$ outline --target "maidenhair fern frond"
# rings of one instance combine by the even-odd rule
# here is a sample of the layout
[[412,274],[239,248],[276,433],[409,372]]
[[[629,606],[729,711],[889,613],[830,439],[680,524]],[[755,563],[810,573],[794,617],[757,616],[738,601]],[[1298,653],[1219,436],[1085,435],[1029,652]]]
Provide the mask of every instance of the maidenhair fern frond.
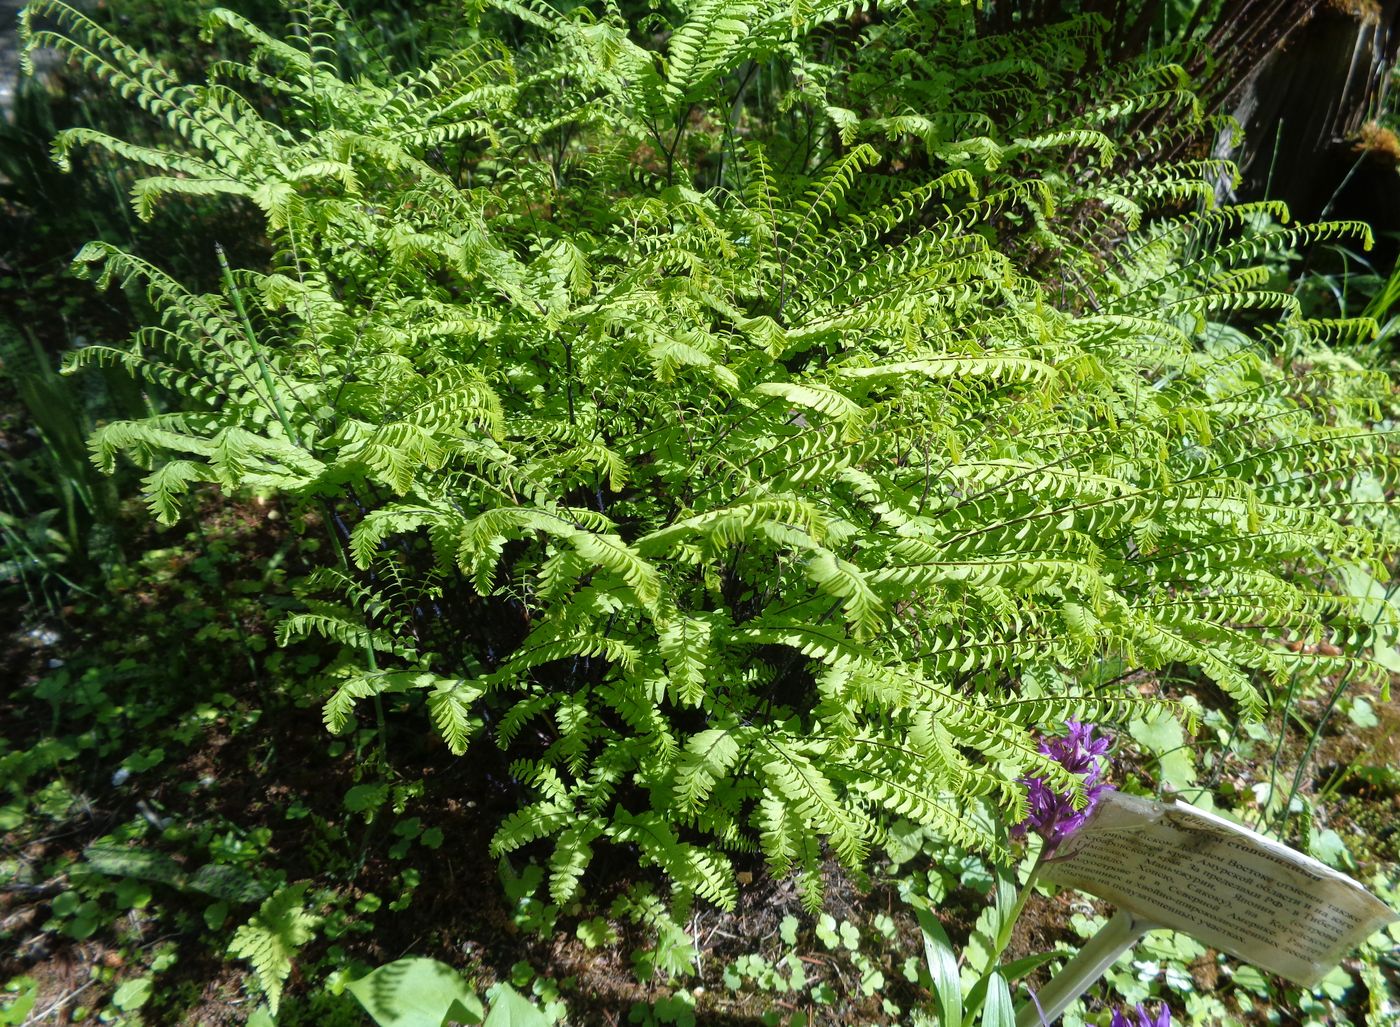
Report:
[[[1354,222],[1286,227],[1280,204],[1195,209],[1232,170],[1218,161],[1149,162],[1183,132],[1209,133],[1174,51],[1103,71],[1102,23],[1088,17],[1007,37],[981,35],[965,5],[889,6],[879,32],[831,30],[842,5],[716,0],[658,14],[675,27],[659,50],[611,13],[504,0],[469,16],[476,42],[412,73],[371,65],[347,79],[327,45],[330,5],[313,1],[310,34],[288,43],[226,11],[213,17],[249,54],[192,87],[55,0],[35,0],[28,45],[55,45],[177,132],[181,145],[155,149],[73,129],[59,148],[98,147],[149,172],[133,193],[142,214],[176,194],[234,195],[262,210],[277,255],[275,267],[225,274],[221,291],[192,294],[152,264],[96,243],[79,258],[99,279],[142,288],[160,317],[125,346],[81,350],[72,367],[121,365],[174,394],[179,412],[104,425],[92,442],[104,468],[124,454],[147,469],[146,498],[163,521],[205,483],[277,490],[317,511],[336,543],[278,632],[284,645],[315,636],[338,653],[321,674],[327,726],[345,730],[359,702],[392,694],[430,719],[454,753],[499,746],[526,796],[495,834],[495,853],[541,845],[558,902],[577,896],[597,846],[625,846],[669,875],[677,904],[737,901],[730,854],[753,850],[819,902],[823,851],[857,865],[900,817],[959,845],[1005,854],[1004,823],[1023,814],[1026,774],[1074,783],[1036,748],[1037,729],[1070,717],[1122,720],[1163,702],[1115,686],[1079,687],[1108,658],[1131,670],[1191,667],[1254,715],[1274,679],[1349,669],[1375,677],[1366,607],[1335,595],[1333,561],[1373,567],[1397,538],[1389,497],[1400,475],[1391,381],[1338,355],[1371,324],[1305,321],[1275,272],[1298,248],[1369,233]],[[1289,644],[1327,636],[1335,656]]]

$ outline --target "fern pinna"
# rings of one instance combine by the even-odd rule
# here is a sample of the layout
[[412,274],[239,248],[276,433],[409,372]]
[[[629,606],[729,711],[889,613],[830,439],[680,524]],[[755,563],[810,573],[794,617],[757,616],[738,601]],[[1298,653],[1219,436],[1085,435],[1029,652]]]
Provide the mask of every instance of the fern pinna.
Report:
[[303,584],[304,606],[282,622],[281,641],[322,635],[341,653],[325,671],[327,727],[342,731],[366,697],[419,698],[453,752],[494,745],[507,753],[524,800],[494,836],[501,854],[548,838],[554,898],[575,898],[597,844],[628,845],[672,880],[677,900],[736,901],[729,853],[760,850],[775,873],[797,872],[814,905],[826,850],[853,866],[899,817],[994,854],[1023,810],[1026,775],[1076,785],[1035,747],[1035,729],[1073,716],[1113,719],[1148,701],[1084,673],[1109,655],[1128,668],[1186,665],[1215,680],[1247,716],[1262,709],[1261,681],[1368,668],[1375,615],[1329,588],[1341,565],[1373,566],[1395,535],[1381,500],[1359,515],[1351,484],[1393,487],[1392,384],[1344,356],[1369,322],[1308,322],[1276,279],[1280,256],[1320,240],[1368,236],[1357,223],[1289,227],[1278,204],[1210,209],[1218,162],[1155,160],[1204,125],[1173,55],[1108,66],[1091,18],[1003,38],[978,36],[968,8],[888,5],[854,18],[845,5],[719,0],[656,15],[635,32],[612,6],[559,13],[536,0],[501,0],[473,14],[471,46],[403,75],[339,65],[330,3],[311,2],[294,43],[217,10],[210,28],[242,40],[248,56],[191,87],[54,0],[29,5],[29,46],[58,46],[172,128],[184,145],[153,150],[78,129],[58,138],[57,153],[92,145],[152,170],[133,190],[138,212],[185,194],[224,193],[260,207],[281,256],[271,269],[224,270],[222,291],[195,295],[140,258],[98,243],[79,254],[78,269],[143,290],[161,317],[124,345],[87,346],[71,364],[121,364],[169,397],[168,412],[103,426],[91,444],[104,467],[123,454],[144,466],[151,510],[169,522],[192,487],[273,489],[327,511],[341,554]]

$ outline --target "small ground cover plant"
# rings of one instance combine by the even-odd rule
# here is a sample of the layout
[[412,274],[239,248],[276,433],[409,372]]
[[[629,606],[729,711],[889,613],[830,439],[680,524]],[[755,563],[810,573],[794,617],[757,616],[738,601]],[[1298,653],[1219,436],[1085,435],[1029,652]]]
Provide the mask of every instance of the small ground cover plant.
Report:
[[[1394,385],[1349,353],[1376,329],[1370,318],[1308,318],[1281,279],[1288,254],[1321,240],[1370,241],[1358,222],[1291,227],[1279,204],[1211,207],[1219,161],[1153,158],[1183,134],[1209,135],[1175,51],[1115,63],[1094,18],[988,37],[969,8],[715,3],[627,18],[622,10],[499,2],[465,12],[460,47],[398,72],[328,3],[309,3],[285,40],[226,9],[207,22],[231,54],[195,86],[69,6],[39,0],[26,13],[30,46],[56,46],[173,133],[155,145],[76,127],[56,139],[59,160],[96,149],[135,167],[134,210],[220,198],[263,219],[273,259],[237,269],[210,243],[202,288],[106,241],[79,253],[78,270],[138,296],[154,313],[129,341],[89,344],[69,356],[69,370],[123,369],[143,384],[150,410],[102,424],[90,443],[100,468],[135,462],[151,514],[166,526],[219,497],[255,496],[299,529],[285,552],[296,582],[266,603],[301,702],[315,702],[355,774],[338,825],[385,835],[387,859],[427,858],[445,838],[423,809],[422,741],[401,741],[424,722],[492,795],[489,852],[512,896],[515,929],[546,934],[583,911],[577,939],[599,945],[630,927],[653,935],[637,977],[662,984],[695,972],[694,916],[737,907],[756,862],[793,883],[832,971],[751,951],[725,962],[727,989],[834,1002],[837,981],[885,1018],[904,1013],[860,927],[828,911],[832,859],[859,876],[881,846],[912,837],[915,851],[1009,859],[1017,823],[1078,812],[1097,786],[1042,740],[1068,721],[1163,724],[1194,711],[1173,676],[1209,683],[1242,722],[1317,686],[1384,687],[1397,609],[1371,592],[1394,545]],[[344,903],[289,878],[244,911],[228,950],[254,967],[253,993],[276,1015],[299,952]],[[985,954],[984,1000],[1009,1008],[1011,976],[997,969],[1017,918],[1001,903]],[[602,914],[583,905],[617,858],[641,878]],[[74,892],[58,916],[95,929],[103,901]],[[423,876],[409,865],[395,879],[405,909]],[[528,963],[516,986],[555,1001]],[[687,1016],[651,1002],[644,1016]],[[151,749],[128,772],[159,764]]]

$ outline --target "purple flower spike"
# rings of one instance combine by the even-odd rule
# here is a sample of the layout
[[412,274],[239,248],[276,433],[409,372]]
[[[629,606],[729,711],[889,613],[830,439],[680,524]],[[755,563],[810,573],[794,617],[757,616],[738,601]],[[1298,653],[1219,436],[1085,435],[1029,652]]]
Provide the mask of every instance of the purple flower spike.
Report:
[[1106,755],[1110,748],[1110,740],[1106,737],[1094,738],[1095,726],[1069,719],[1067,723],[1068,733],[1064,738],[1054,738],[1042,741],[1039,748],[1042,753],[1051,756],[1070,772],[1086,776],[1086,783],[1095,783],[1101,769],[1097,757]]
[[1164,1003],[1160,1005],[1156,1016],[1152,1017],[1142,1004],[1138,1004],[1135,1009],[1134,1014],[1128,1015],[1119,1010],[1113,1011],[1110,1027],[1171,1027],[1172,1023],[1169,1008]]
[[[1070,772],[1083,778],[1087,802],[1081,810],[1074,810],[1070,794],[1055,793],[1043,777],[1022,778],[1020,782],[1027,786],[1029,813],[1025,820],[1012,828],[1012,836],[1021,839],[1031,830],[1045,838],[1047,852],[1051,851],[1085,822],[1094,808],[1098,797],[1110,787],[1099,780],[1102,769],[1100,758],[1107,755],[1111,742],[1106,736],[1095,737],[1096,726],[1069,720],[1067,736],[1041,740],[1038,748],[1041,753],[1052,758]],[[1147,1023],[1145,1027],[1158,1027]]]

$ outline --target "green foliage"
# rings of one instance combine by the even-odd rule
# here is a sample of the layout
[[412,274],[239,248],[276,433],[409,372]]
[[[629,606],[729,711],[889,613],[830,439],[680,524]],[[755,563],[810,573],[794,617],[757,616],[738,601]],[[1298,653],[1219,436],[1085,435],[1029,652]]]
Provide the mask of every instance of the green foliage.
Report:
[[[1374,679],[1372,608],[1329,587],[1333,560],[1376,568],[1385,531],[1357,515],[1348,485],[1363,474],[1393,487],[1396,446],[1377,426],[1392,383],[1339,356],[1333,345],[1375,330],[1370,320],[1310,321],[1273,281],[1270,260],[1316,241],[1367,236],[1359,223],[1287,227],[1278,204],[1207,210],[1219,163],[1153,161],[1169,133],[1208,131],[1172,52],[1108,68],[1092,18],[1002,37],[979,36],[967,7],[887,8],[860,30],[843,8],[748,0],[657,11],[660,51],[609,6],[593,13],[504,0],[470,14],[471,45],[408,73],[327,53],[336,7],[310,3],[306,30],[287,42],[224,10],[208,26],[245,52],[195,87],[56,0],[38,0],[26,10],[29,47],[55,45],[179,136],[180,145],[151,147],[76,128],[54,142],[59,161],[92,146],[146,169],[131,191],[140,217],[175,199],[225,197],[261,212],[278,254],[268,270],[221,268],[218,291],[192,291],[152,262],[98,241],[78,254],[79,272],[143,292],[158,314],[126,344],[84,347],[69,368],[118,367],[179,399],[169,412],[105,423],[90,440],[99,467],[138,463],[152,514],[169,524],[193,490],[275,490],[322,516],[337,545],[279,629],[283,644],[318,637],[338,653],[323,670],[326,725],[347,731],[360,701],[417,703],[455,753],[499,753],[526,796],[494,835],[495,855],[548,844],[551,898],[572,902],[599,844],[626,846],[667,875],[678,915],[697,897],[728,907],[737,895],[730,853],[756,851],[819,905],[824,848],[854,867],[900,818],[961,846],[1005,855],[1004,823],[1022,815],[1025,774],[1073,785],[1033,744],[1040,724],[1149,716],[1148,700],[1113,684],[1056,686],[1110,655],[1127,668],[1193,667],[1253,716],[1265,705],[1257,683],[1346,671]],[[290,950],[245,936],[273,1005]]]
[[453,969],[436,960],[410,957],[379,967],[364,977],[348,985],[350,991],[380,1027],[423,1027],[428,1024],[439,1025],[448,1022],[481,1023],[485,1011],[479,999]]
[[306,884],[297,884],[280,889],[262,903],[256,915],[235,932],[229,946],[229,954],[251,962],[259,990],[265,996],[270,1011],[275,1016],[279,1006],[284,983],[291,971],[293,958],[297,950],[309,941],[320,918],[307,912],[303,907]]
[[25,1023],[35,1004],[38,993],[38,984],[31,979],[21,978],[8,983],[5,991],[19,994],[8,997],[4,1007],[0,1009],[0,1023],[7,1025],[19,1025]]
[[504,982],[496,987],[484,1022],[487,1027],[545,1027],[553,1021],[531,1002]]
[[658,980],[669,981],[693,975],[698,966],[699,952],[694,939],[676,919],[666,905],[648,886],[638,885],[614,901],[610,910],[613,916],[644,928],[654,936],[654,944],[633,953],[634,970],[639,983],[650,985]]
[[116,491],[111,480],[96,474],[87,456],[86,439],[107,399],[100,384],[86,396],[70,387],[56,372],[57,361],[44,351],[32,333],[0,318],[0,384],[12,389],[41,443],[30,452],[8,447],[0,466],[0,582],[19,581],[32,607],[46,606],[51,612],[59,608],[66,593],[83,588],[94,568],[105,568],[121,558],[113,531],[116,520]]

